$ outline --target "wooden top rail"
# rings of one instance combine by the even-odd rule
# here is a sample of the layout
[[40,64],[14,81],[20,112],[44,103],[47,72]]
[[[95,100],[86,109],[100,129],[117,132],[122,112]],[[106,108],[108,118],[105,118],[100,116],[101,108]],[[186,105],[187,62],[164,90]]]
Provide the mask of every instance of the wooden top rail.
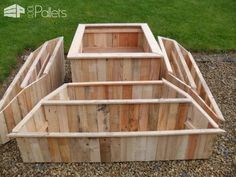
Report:
[[185,135],[204,134],[208,134],[225,133],[225,131],[221,129],[196,129],[192,130],[187,129],[183,130],[176,130],[156,131],[152,131],[124,132],[94,132],[88,133],[70,132],[54,132],[50,133],[46,132],[14,132],[9,134],[8,136],[11,137],[41,137],[41,138],[45,137],[70,138],[74,138],[76,137],[81,138],[90,137],[88,138],[103,137],[131,137],[150,136],[172,136]]

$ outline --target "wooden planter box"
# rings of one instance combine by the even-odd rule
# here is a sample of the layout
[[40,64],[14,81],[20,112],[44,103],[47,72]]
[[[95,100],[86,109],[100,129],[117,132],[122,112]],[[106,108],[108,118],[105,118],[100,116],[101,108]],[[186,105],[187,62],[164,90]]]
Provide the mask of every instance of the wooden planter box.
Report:
[[162,81],[104,82],[70,83],[64,85],[53,92],[43,99],[13,130],[13,132],[8,136],[16,138],[24,162],[103,162],[136,161],[172,160],[181,159],[201,159],[208,158],[211,153],[214,138],[217,134],[225,132],[218,127],[218,126],[188,94],[166,80],[160,80]]
[[127,23],[123,24],[80,24],[77,29],[70,49],[67,58],[71,61],[72,81],[75,82],[102,81],[123,81],[155,80],[159,80],[162,76],[164,71],[163,64],[164,61],[159,47],[147,24],[132,24]]

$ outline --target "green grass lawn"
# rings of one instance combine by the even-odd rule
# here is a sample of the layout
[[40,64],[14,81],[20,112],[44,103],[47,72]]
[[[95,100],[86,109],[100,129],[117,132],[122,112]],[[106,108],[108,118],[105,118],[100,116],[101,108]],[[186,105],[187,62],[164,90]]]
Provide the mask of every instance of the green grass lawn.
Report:
[[[227,51],[236,49],[236,0],[206,0],[202,1],[192,0],[142,0],[76,0],[72,0],[69,2],[61,0],[41,0],[37,1],[25,0],[1,0],[0,4],[0,8],[2,12],[0,16],[0,83],[9,75],[11,70],[16,64],[17,60],[17,56],[21,54],[25,48],[36,48],[45,41],[58,36],[65,36],[65,52],[69,51],[68,50],[78,23],[126,22],[147,22],[155,36],[159,35],[173,38],[180,42],[183,46],[190,50],[199,51]],[[3,9],[8,6],[16,3],[24,7],[37,4],[41,5],[45,8],[51,7],[54,9],[65,9],[67,12],[67,18],[28,18],[27,15],[22,15],[22,18],[18,19],[3,17]]]

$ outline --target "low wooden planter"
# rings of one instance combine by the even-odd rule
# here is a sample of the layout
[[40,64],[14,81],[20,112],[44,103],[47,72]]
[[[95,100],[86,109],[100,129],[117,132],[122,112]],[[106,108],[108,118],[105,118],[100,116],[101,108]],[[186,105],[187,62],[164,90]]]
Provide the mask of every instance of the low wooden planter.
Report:
[[161,81],[111,82],[102,82],[72,83],[66,84],[56,90],[43,99],[13,130],[13,132],[8,136],[16,138],[24,162],[103,162],[136,161],[172,160],[181,159],[201,159],[208,158],[211,153],[214,137],[218,134],[223,132],[211,118],[188,94],[166,80]]
[[164,71],[163,64],[164,60],[163,59],[162,53],[154,37],[147,24],[133,24],[126,23],[122,24],[80,24],[77,29],[67,57],[71,61],[72,81],[75,82],[102,81],[121,81],[126,80],[130,81],[149,80],[159,80],[162,76]]

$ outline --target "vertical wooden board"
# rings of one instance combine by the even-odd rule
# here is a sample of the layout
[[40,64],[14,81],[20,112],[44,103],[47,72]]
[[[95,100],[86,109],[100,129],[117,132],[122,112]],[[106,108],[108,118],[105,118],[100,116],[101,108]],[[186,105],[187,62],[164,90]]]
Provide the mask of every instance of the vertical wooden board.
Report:
[[132,62],[132,68],[133,74],[132,72],[133,76],[132,74],[132,80],[135,81],[139,81],[140,79],[141,74],[140,76],[140,74],[141,70],[140,72],[141,60],[139,59],[133,59]]
[[117,162],[121,161],[121,138],[111,138],[111,162]]
[[113,59],[113,72],[112,70],[113,74],[113,79],[111,80],[118,81],[122,81],[123,79],[123,59]]
[[126,104],[122,104],[124,105],[120,105],[119,109],[120,113],[119,115],[120,117],[120,131],[129,131],[129,109],[130,105]]
[[56,110],[57,108],[57,116],[59,123],[59,128],[60,132],[69,132],[69,124],[67,114],[67,109],[68,109],[72,108],[70,106],[62,105],[57,105],[56,108],[57,106]]
[[59,94],[57,95],[59,95],[59,99],[62,100],[70,100],[70,97],[69,97],[67,89],[62,89],[64,90],[61,90]]
[[89,68],[90,62],[88,59],[81,59],[81,69],[80,67],[81,71],[81,80],[76,80],[75,83],[76,81],[85,82],[90,81],[90,72]]
[[123,92],[122,90],[123,97],[121,98],[126,99],[132,99],[133,97],[132,96],[133,92],[132,94],[133,86],[131,85],[123,85]]
[[71,162],[81,162],[82,160],[81,156],[82,152],[82,149],[80,147],[80,142],[79,144],[80,139],[78,138],[68,138],[70,151]]
[[4,112],[0,112],[0,143],[4,143],[8,141],[10,139],[7,137],[8,131],[7,126],[4,114],[2,113]]
[[7,126],[8,131],[11,132],[13,128],[14,128],[16,124],[15,123],[13,111],[11,106],[6,106],[8,107],[5,107],[4,111],[3,111],[5,119]]
[[143,36],[143,45],[142,43],[144,51],[145,52],[150,52],[150,48],[145,36]]
[[75,82],[80,82],[84,81],[82,79],[82,69],[81,60],[77,59],[79,60],[70,60],[71,73],[72,77],[72,81]]
[[90,158],[90,162],[101,162],[100,147],[100,143],[98,138],[90,138],[89,141],[89,146]]
[[42,128],[44,125],[45,127],[46,119],[45,121],[45,116],[43,112],[42,108],[40,108],[37,110],[38,111],[34,113],[33,117],[35,124],[35,130],[38,131],[43,131]]
[[188,140],[188,145],[186,159],[193,159],[194,157],[195,152],[196,150],[196,146],[198,142],[199,135],[189,135]]
[[14,101],[11,102],[12,111],[14,116],[14,122],[17,124],[20,122],[23,117],[22,118],[21,112],[18,101],[17,96],[14,100]]
[[39,142],[40,141],[36,138],[28,138],[29,144],[30,142],[32,154],[34,158],[34,162],[44,162],[43,156]]
[[158,137],[157,138],[157,147],[156,156],[156,160],[166,160],[165,154],[166,156],[167,141],[167,136],[160,136]]
[[152,98],[156,99],[157,98],[161,98],[162,94],[162,92],[163,84],[159,85],[155,85],[151,86],[153,87],[152,91],[153,89],[152,94],[153,92],[152,97]]
[[169,109],[169,104],[161,103],[159,107],[158,119],[158,123],[157,130],[166,130],[167,120]]
[[112,46],[115,47],[119,47],[119,34],[117,33],[113,33],[112,36]]
[[188,120],[197,128],[208,128],[209,123],[208,121],[200,110],[197,109],[195,105],[191,105],[193,106],[192,112],[189,112],[188,117],[189,115]]
[[25,125],[27,129],[27,131],[32,132],[36,132],[37,131],[36,126],[35,119],[35,115],[31,116],[34,117],[30,119]]
[[138,33],[138,47],[143,48],[143,35],[144,37],[143,33]]
[[151,99],[152,98],[153,86],[151,85],[143,85],[142,88],[143,86],[142,93],[142,98],[147,99]]
[[146,145],[147,141],[146,137],[136,137],[136,145],[134,149],[135,153],[135,160],[138,161],[145,161],[146,157],[146,150],[147,152]]
[[151,68],[150,63],[151,65],[150,59],[140,59],[140,80],[149,80],[149,79]]
[[21,110],[22,116],[26,116],[29,111],[28,108],[29,107],[27,101],[27,96],[25,91],[21,91],[23,92],[19,93],[17,98],[18,100],[19,105]]
[[207,136],[206,139],[206,141],[202,155],[202,158],[209,158],[209,157],[212,153],[213,150],[214,140],[216,138],[216,134],[210,134],[206,135],[201,135],[204,136],[202,137]]
[[177,147],[175,148],[176,150],[175,155],[175,159],[181,159],[179,160],[185,159],[185,158],[187,154],[186,152],[188,147],[188,135],[182,135],[178,136],[175,136],[176,142],[177,143],[173,146]]
[[88,47],[96,47],[95,44],[95,35],[93,33],[89,33],[88,36]]
[[96,109],[97,111],[97,117],[98,131],[101,132],[109,132],[110,130],[110,113],[111,115],[109,108],[110,108],[109,105],[97,105]]
[[88,36],[89,34],[88,33],[84,33],[82,40],[83,46],[84,47],[88,47]]
[[87,126],[89,126],[88,122],[87,111],[86,106],[82,105],[79,105],[78,108],[78,113],[79,127],[79,131],[81,132],[85,132],[89,131],[89,127]]
[[146,155],[145,160],[148,161],[154,161],[156,156],[157,146],[157,137],[153,136],[154,137],[146,137]]
[[106,66],[107,70],[106,75],[107,81],[113,81],[114,75],[114,71],[113,73],[114,69],[114,66],[113,59],[107,59],[106,62]]
[[198,140],[200,141],[197,141],[196,148],[194,155],[194,158],[198,159],[207,158],[207,156],[205,156],[207,153],[203,151],[207,151],[205,149],[206,144],[208,143],[207,140],[207,136],[209,135],[205,134],[206,135],[201,134],[203,135],[198,135]]
[[48,142],[50,155],[52,163],[53,162],[61,162],[62,160],[59,147],[58,142],[56,138],[48,138]]
[[87,96],[85,93],[85,91],[86,87],[82,87],[78,86],[79,87],[75,87],[75,98],[76,100],[80,100],[89,99],[85,96]]
[[139,111],[140,105],[138,104],[133,104],[135,105],[130,105],[130,110],[129,108],[130,113],[129,124],[129,130],[132,131],[138,131],[139,125]]
[[127,47],[128,45],[128,33],[119,33],[119,47]]
[[51,132],[59,132],[60,130],[59,125],[59,121],[57,115],[57,107],[55,106],[44,105],[43,108],[44,106],[45,115],[46,119],[48,122],[48,131]]
[[30,162],[30,159],[27,152],[26,147],[24,140],[24,138],[16,138],[17,143],[18,147],[20,150],[21,157],[24,163],[25,162]]
[[79,130],[79,124],[78,111],[77,106],[72,106],[72,104],[68,110],[67,108],[67,116],[68,120],[69,132],[78,132]]
[[110,86],[111,90],[112,90],[112,94],[111,98],[114,99],[122,99],[123,95],[123,90],[121,85],[116,85],[114,86]]
[[96,132],[98,131],[98,127],[97,114],[97,105],[86,105],[87,117],[88,127],[88,131],[91,132]]
[[136,146],[136,137],[128,137],[127,140],[127,149],[126,149],[127,151],[126,156],[127,154],[127,159],[125,160],[130,161],[135,161],[136,159],[136,155],[137,155],[135,150]]
[[149,116],[148,118],[149,114],[149,104],[140,104],[139,109],[140,109],[139,112],[139,131],[148,131],[148,122]]
[[113,34],[111,33],[107,33],[106,36],[106,47],[108,48],[112,48],[113,46]]
[[58,138],[57,140],[59,148],[60,154],[61,154],[61,158],[62,162],[69,162],[71,161],[70,152],[69,142],[68,138]]
[[86,86],[84,87],[85,91],[85,99],[91,100],[89,99],[93,100],[96,100],[97,98],[97,92],[96,87],[90,86]]
[[87,81],[97,81],[98,79],[97,72],[98,74],[97,69],[97,62],[96,61],[98,60],[94,59],[89,59],[89,62],[86,64],[88,64],[89,80]]
[[97,98],[95,98],[99,100],[100,99],[106,99],[106,88],[105,90],[106,86],[96,86],[95,89],[96,87],[97,94]]
[[128,33],[128,47],[137,47],[138,45],[138,33]]
[[51,162],[51,158],[50,153],[49,146],[47,138],[38,138],[39,144],[43,158],[44,162]]
[[121,137],[120,140],[120,160],[123,161],[127,161],[127,141],[128,141],[126,137]]
[[67,86],[67,88],[66,88],[69,99],[70,100],[75,100],[76,98],[76,94],[75,89],[76,87],[71,86]]
[[102,162],[111,162],[111,139],[109,138],[99,138],[100,147],[101,161]]
[[175,130],[176,124],[177,114],[178,116],[179,103],[173,103],[175,104],[171,104],[169,108],[169,112],[167,117],[167,121],[166,130]]
[[173,136],[174,135],[170,136],[166,136],[166,142],[167,140],[165,155],[165,160],[173,160],[177,157],[176,156],[177,153],[179,149],[178,145],[179,147],[178,140],[178,136]]
[[139,85],[133,85],[132,88],[132,99],[142,99],[143,97],[142,96],[143,90],[143,86]]
[[110,131],[113,132],[119,132],[121,130],[120,123],[120,105],[109,105],[110,115],[109,113],[110,119]]
[[106,78],[107,74],[106,59],[97,59],[96,62],[97,60],[96,64],[97,68],[97,81],[105,81],[107,80],[107,76]]
[[105,48],[106,46],[106,34],[102,33],[95,33],[94,36],[94,43],[95,47],[101,48]]
[[159,80],[161,77],[160,78],[161,68],[162,70],[161,65],[161,60],[160,58],[156,59],[158,58],[153,58],[148,60],[150,60],[150,66],[149,75],[149,79],[147,80]]
[[79,158],[80,160],[78,161],[83,162],[90,162],[90,150],[89,148],[90,144],[89,144],[90,142],[88,138],[79,138],[77,143],[79,143],[79,149],[78,147],[79,154]]
[[156,131],[158,126],[158,120],[159,108],[159,104],[150,104],[149,107],[148,123],[148,130],[151,131]]
[[124,81],[128,81],[132,80],[132,74],[133,76],[132,69],[132,59],[128,58],[129,59],[124,58],[123,61],[123,79]]
[[23,162],[35,162],[34,156],[33,153],[34,153],[31,148],[31,143],[29,139],[27,138],[23,138],[21,139],[22,141],[22,147],[21,145],[19,146],[18,144],[19,149],[20,147],[20,152],[23,153],[23,152],[27,154],[26,156],[29,157],[26,159],[28,160]]
[[184,104],[179,104],[178,113],[176,119],[176,123],[175,128],[176,130],[183,129],[184,129],[184,124],[187,119],[188,112],[189,108],[189,104],[187,103],[182,103]]

